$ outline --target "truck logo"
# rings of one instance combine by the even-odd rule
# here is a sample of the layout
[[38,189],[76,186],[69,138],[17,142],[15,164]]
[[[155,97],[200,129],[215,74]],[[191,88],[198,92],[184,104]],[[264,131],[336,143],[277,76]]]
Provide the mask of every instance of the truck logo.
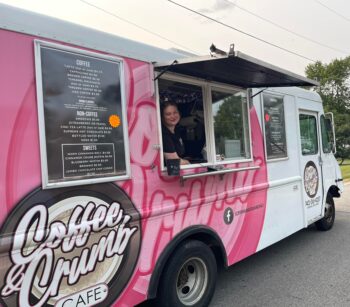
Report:
[[1,302],[6,306],[68,306],[74,305],[91,306],[102,303],[106,306],[115,301],[131,277],[137,261],[140,248],[141,234],[139,214],[130,200],[121,189],[113,184],[103,184],[85,187],[48,190],[37,189],[18,204],[8,217],[0,232],[0,246],[5,248],[4,265],[0,267],[0,276],[6,276],[0,283],[0,294]]
[[234,214],[232,209],[229,207],[225,209],[224,214],[224,221],[226,225],[228,225],[232,223],[234,218]]
[[314,162],[310,161],[306,164],[304,171],[304,186],[306,193],[310,198],[314,198],[316,196],[318,189],[319,182],[319,178],[317,168]]

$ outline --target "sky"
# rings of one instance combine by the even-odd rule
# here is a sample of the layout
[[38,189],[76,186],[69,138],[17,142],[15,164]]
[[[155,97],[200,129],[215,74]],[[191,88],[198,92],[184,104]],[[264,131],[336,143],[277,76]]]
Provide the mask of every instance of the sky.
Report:
[[344,58],[350,54],[350,41],[347,37],[350,30],[350,1],[346,0],[214,0],[64,0],[57,1],[43,0],[0,0],[0,3],[7,4],[72,22],[165,49],[172,48],[181,49],[199,55],[208,55],[210,46],[213,42],[218,48],[228,52],[230,44],[235,43],[235,49],[264,61],[300,75],[305,75],[305,67],[317,60],[327,63],[336,58]]

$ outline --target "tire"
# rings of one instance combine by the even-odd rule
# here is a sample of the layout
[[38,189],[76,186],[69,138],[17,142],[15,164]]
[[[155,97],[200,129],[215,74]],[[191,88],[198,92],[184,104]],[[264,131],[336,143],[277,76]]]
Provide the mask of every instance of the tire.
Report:
[[335,219],[335,207],[334,202],[332,197],[328,195],[326,200],[325,209],[325,213],[324,217],[315,223],[316,226],[318,230],[324,231],[328,231],[329,230],[333,227]]
[[164,307],[179,307],[190,306],[195,307],[208,306],[214,293],[217,274],[217,266],[215,257],[212,251],[207,245],[200,241],[194,240],[184,242],[178,247],[168,261],[162,275],[159,286],[157,300],[157,305]]

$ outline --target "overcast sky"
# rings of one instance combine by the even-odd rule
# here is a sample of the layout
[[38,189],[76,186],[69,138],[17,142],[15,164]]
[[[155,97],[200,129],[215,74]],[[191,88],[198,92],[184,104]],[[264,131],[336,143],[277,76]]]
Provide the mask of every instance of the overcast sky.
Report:
[[[209,55],[209,46],[213,43],[219,48],[227,51],[231,43],[235,43],[235,49],[265,61],[296,73],[304,75],[305,66],[315,60],[320,60],[325,63],[337,58],[343,58],[350,54],[350,40],[348,36],[350,29],[350,1],[346,0],[213,0],[172,0],[172,1],[227,25],[224,26],[166,0],[61,0],[57,1],[43,0],[0,0],[0,3],[8,4],[69,21],[131,39],[163,48],[177,48],[201,55]],[[283,48],[293,53],[288,53]]]

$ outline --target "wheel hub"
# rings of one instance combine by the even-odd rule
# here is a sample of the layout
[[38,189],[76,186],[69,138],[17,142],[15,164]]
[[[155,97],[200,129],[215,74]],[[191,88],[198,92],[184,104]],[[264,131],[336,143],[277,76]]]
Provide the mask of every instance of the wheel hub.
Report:
[[181,303],[187,306],[191,306],[197,303],[202,297],[207,287],[208,281],[208,273],[207,268],[205,264],[202,259],[198,258],[191,258],[185,262],[179,271],[177,282],[177,294],[179,299]]

